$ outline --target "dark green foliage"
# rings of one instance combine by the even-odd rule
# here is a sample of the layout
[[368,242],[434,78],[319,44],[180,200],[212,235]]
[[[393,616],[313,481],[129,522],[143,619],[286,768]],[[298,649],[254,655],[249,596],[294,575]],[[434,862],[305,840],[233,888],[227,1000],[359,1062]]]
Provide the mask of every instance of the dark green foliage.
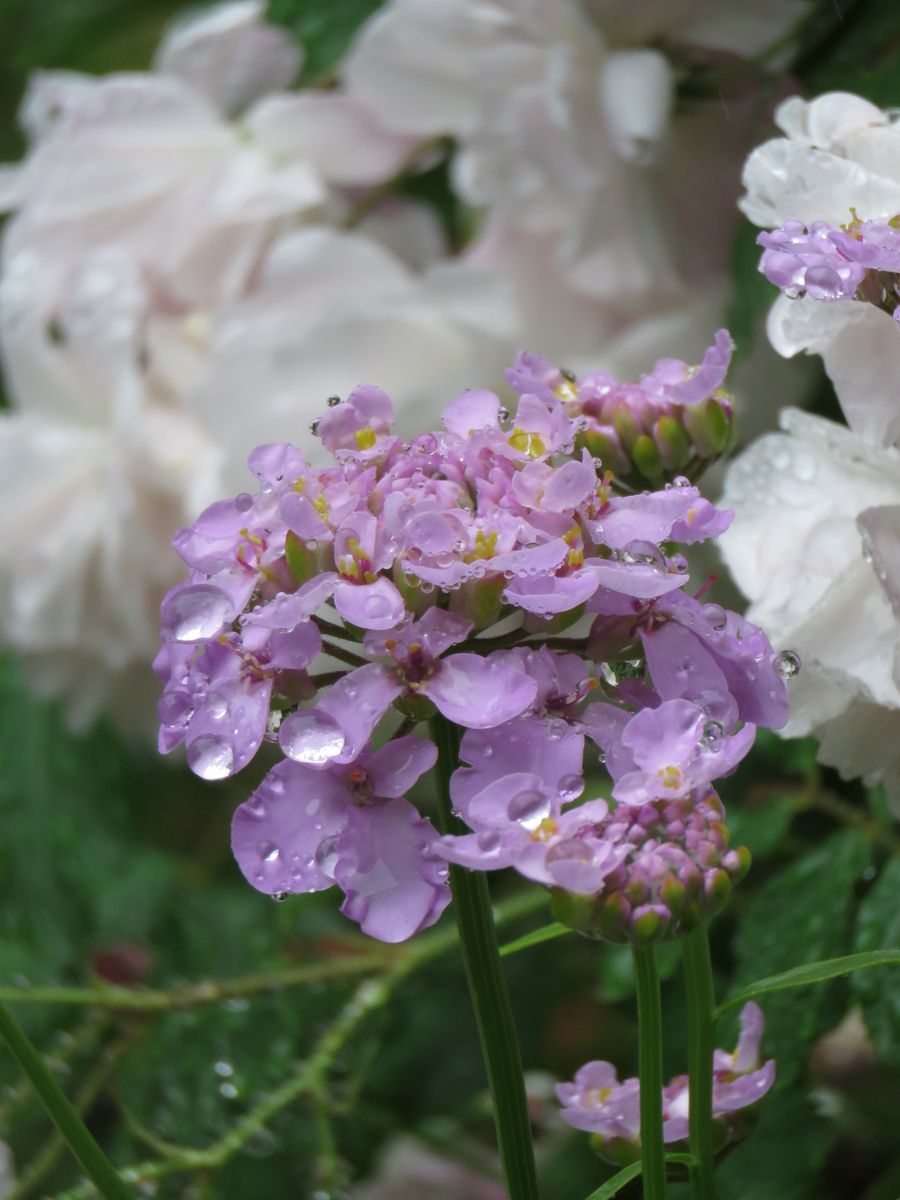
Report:
[[[900,970],[888,969],[882,972],[861,973],[853,977],[851,986],[854,994],[861,1002],[867,1026],[880,1058],[885,1062],[900,1067]],[[900,948],[900,860],[894,858],[886,863],[873,887],[860,905],[854,939],[854,950],[869,951],[885,947]]]
[[[850,832],[838,834],[804,855],[766,882],[745,910],[735,940],[736,971],[731,986],[736,988],[803,963],[826,959],[841,954],[849,931],[851,902],[855,883],[868,864],[868,850],[861,836]],[[779,1059],[779,1086],[784,1086],[795,1078],[801,1069],[805,1049],[817,1032],[823,989],[780,992],[765,998],[766,1027],[765,1052]]]

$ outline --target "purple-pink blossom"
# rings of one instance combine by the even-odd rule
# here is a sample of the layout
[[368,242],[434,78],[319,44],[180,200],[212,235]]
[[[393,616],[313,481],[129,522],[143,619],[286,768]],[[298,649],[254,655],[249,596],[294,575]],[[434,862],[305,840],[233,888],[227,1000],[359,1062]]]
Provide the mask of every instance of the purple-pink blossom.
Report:
[[896,280],[890,277],[900,274],[900,232],[895,221],[861,221],[855,217],[846,226],[836,227],[817,221],[808,227],[798,221],[789,221],[776,230],[760,233],[756,241],[765,248],[760,261],[760,271],[789,297],[804,295],[819,301],[864,300],[883,308],[897,318],[900,313]]
[[[575,1128],[593,1134],[597,1149],[613,1162],[620,1163],[636,1160],[640,1155],[640,1083],[636,1077],[620,1081],[613,1065],[604,1061],[593,1061],[580,1068],[572,1082],[556,1086],[564,1120]],[[771,1089],[775,1079],[775,1061],[761,1059],[760,1045],[764,1024],[762,1010],[750,1000],[741,1011],[739,1043],[733,1054],[718,1048],[714,1053],[712,1102],[713,1118],[727,1138],[732,1115],[739,1110],[752,1107]],[[688,1136],[689,1100],[689,1077],[683,1074],[674,1078],[663,1088],[663,1139],[668,1146],[685,1141]]]
[[[678,442],[697,461],[718,453],[729,401],[721,389],[733,345],[722,330],[698,367],[664,359],[636,385],[595,373],[578,380],[533,356],[522,355],[508,375],[517,395],[507,407],[495,393],[472,389],[450,400],[441,427],[406,442],[392,433],[393,404],[381,389],[367,384],[329,402],[313,429],[331,458],[322,467],[292,444],[260,445],[248,459],[256,488],[213,504],[173,539],[189,573],[162,604],[160,748],[166,754],[183,744],[192,770],[213,781],[238,773],[260,752],[283,755],[234,818],[234,850],[243,873],[258,890],[277,895],[338,885],[345,893],[344,912],[375,937],[399,941],[436,920],[447,901],[447,860],[481,870],[508,866],[564,895],[602,897],[622,894],[622,871],[643,872],[652,921],[638,905],[619,912],[612,936],[669,936],[686,920],[669,876],[674,872],[694,910],[706,910],[738,870],[717,831],[721,819],[709,785],[733,769],[752,743],[756,724],[778,726],[786,715],[786,688],[765,635],[737,616],[690,596],[688,564],[678,548],[719,536],[731,519],[677,475],[654,491],[634,489],[634,466]],[[434,763],[434,744],[414,735],[435,717],[462,730],[461,761],[450,782],[451,796],[470,833],[443,839],[407,799],[409,786]],[[591,435],[608,419],[631,456],[627,486],[591,450]],[[612,799],[582,802],[586,753],[605,760],[613,782]],[[554,641],[586,611],[594,615],[590,634]],[[687,829],[712,849],[699,859],[681,838]]]

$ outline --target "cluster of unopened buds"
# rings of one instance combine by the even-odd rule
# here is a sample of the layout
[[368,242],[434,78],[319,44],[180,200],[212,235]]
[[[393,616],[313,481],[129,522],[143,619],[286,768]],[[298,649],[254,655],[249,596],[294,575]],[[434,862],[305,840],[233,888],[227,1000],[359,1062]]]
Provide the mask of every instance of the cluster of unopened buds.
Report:
[[788,221],[779,228],[759,235],[757,241],[764,249],[759,268],[767,279],[793,299],[805,294],[816,301],[856,300],[871,303],[900,321],[900,216],[887,221],[860,221],[854,214],[852,221],[837,228],[823,222],[815,222],[808,227],[799,221]]
[[[757,724],[778,729],[787,717],[786,678],[798,668],[795,656],[774,652],[760,629],[705,598],[708,580],[691,594],[683,548],[721,534],[731,517],[705,500],[682,471],[700,472],[730,438],[731,405],[721,389],[731,354],[730,336],[721,331],[698,367],[667,359],[636,384],[598,373],[577,379],[535,356],[522,355],[507,375],[517,398],[512,415],[491,391],[467,390],[447,405],[441,428],[406,442],[392,433],[393,404],[376,386],[359,386],[343,402],[334,397],[312,430],[332,459],[315,468],[294,445],[261,445],[249,458],[258,489],[212,505],[173,542],[191,572],[162,605],[163,644],[155,665],[166,686],[159,707],[163,752],[184,744],[191,769],[206,779],[222,779],[244,768],[263,746],[281,757],[234,816],[232,848],[250,884],[276,897],[340,886],[344,912],[375,938],[400,942],[437,920],[449,900],[448,861],[483,870],[510,867],[554,890],[562,912],[569,896],[575,926],[617,940],[651,941],[675,935],[720,906],[747,863],[743,852],[730,850],[713,781],[731,772],[750,748]],[[433,717],[464,731],[450,796],[469,833],[442,834],[407,796],[436,761],[436,742],[416,731]],[[606,798],[583,799],[586,778],[600,792],[602,762],[612,782]],[[637,481],[653,476],[658,490],[636,490]]]
[[[580,1068],[572,1082],[556,1086],[563,1117],[573,1127],[592,1134],[592,1144],[601,1156],[620,1166],[640,1159],[640,1081],[633,1077],[620,1083],[614,1066],[606,1061],[593,1061]],[[761,1059],[760,1048],[764,1022],[760,1008],[751,1000],[741,1010],[739,1043],[733,1054],[717,1048],[713,1055],[712,1101],[713,1129],[719,1150],[741,1135],[754,1106],[771,1088],[775,1079],[775,1062]],[[670,1149],[687,1149],[689,1108],[689,1077],[682,1074],[671,1080],[662,1092],[663,1140]]]

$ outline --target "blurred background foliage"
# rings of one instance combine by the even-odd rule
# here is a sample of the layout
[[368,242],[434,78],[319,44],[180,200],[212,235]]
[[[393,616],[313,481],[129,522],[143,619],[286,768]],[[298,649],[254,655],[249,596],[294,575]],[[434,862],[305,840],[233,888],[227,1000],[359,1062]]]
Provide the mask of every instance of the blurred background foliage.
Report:
[[[430,937],[445,947],[382,994],[358,977],[392,970],[343,923],[329,894],[275,904],[247,887],[229,858],[227,824],[247,781],[211,787],[101,725],[78,737],[68,732],[56,707],[33,698],[12,662],[0,671],[0,985],[10,999],[34,987],[144,986],[163,990],[153,1011],[72,1003],[20,1003],[14,1009],[117,1164],[151,1163],[137,1174],[142,1195],[236,1199],[262,1194],[320,1200],[351,1194],[396,1132],[492,1169],[489,1111],[462,971],[452,951],[452,911]],[[900,943],[900,838],[881,796],[817,768],[814,744],[766,737],[723,790],[736,841],[752,849],[755,868],[713,930],[718,994],[801,963]],[[722,1192],[731,1200],[896,1200],[900,1192],[900,997],[895,970],[882,970],[765,998],[766,1052],[778,1056],[779,1081],[751,1136],[721,1166]],[[533,1085],[544,1196],[580,1200],[612,1172],[594,1158],[582,1138],[552,1120],[547,1077],[566,1077],[589,1057],[609,1057],[625,1076],[636,1067],[636,1033],[629,959],[621,950],[569,936],[509,958],[508,973],[527,1070],[540,1073]],[[147,67],[166,20],[186,7],[171,0],[1,1],[0,149],[6,162],[22,152],[13,116],[30,71],[40,67],[103,71]],[[793,48],[790,72],[803,91],[854,90],[885,106],[900,102],[900,6],[880,0],[829,0],[817,7]],[[0,1136],[13,1147],[19,1177],[12,1198],[91,1195],[10,1059],[0,1052]],[[296,31],[306,50],[305,79],[326,82],[358,24],[377,7],[377,0],[272,0],[272,16]],[[757,273],[752,229],[746,224],[735,244],[734,330],[748,338],[771,298]],[[685,1069],[684,1014],[676,953],[664,955],[667,1069]],[[549,920],[545,907],[507,925],[509,938]],[[449,212],[440,166],[420,186]],[[286,973],[292,986],[253,991],[269,972]],[[734,1044],[734,1013],[722,1022],[718,1044]],[[517,881],[498,879],[497,898],[521,895]],[[833,403],[823,377],[814,402],[826,412]],[[319,1075],[302,1083],[310,1053]],[[232,978],[235,986],[183,989]]]

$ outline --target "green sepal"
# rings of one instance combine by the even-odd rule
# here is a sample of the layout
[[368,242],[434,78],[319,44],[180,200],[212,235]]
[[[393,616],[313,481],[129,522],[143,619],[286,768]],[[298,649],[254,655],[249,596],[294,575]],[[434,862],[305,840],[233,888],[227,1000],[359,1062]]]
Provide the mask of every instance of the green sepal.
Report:
[[635,465],[642,474],[650,481],[658,481],[663,476],[663,461],[658,447],[653,438],[646,434],[641,434],[635,441],[631,449],[631,455]]

